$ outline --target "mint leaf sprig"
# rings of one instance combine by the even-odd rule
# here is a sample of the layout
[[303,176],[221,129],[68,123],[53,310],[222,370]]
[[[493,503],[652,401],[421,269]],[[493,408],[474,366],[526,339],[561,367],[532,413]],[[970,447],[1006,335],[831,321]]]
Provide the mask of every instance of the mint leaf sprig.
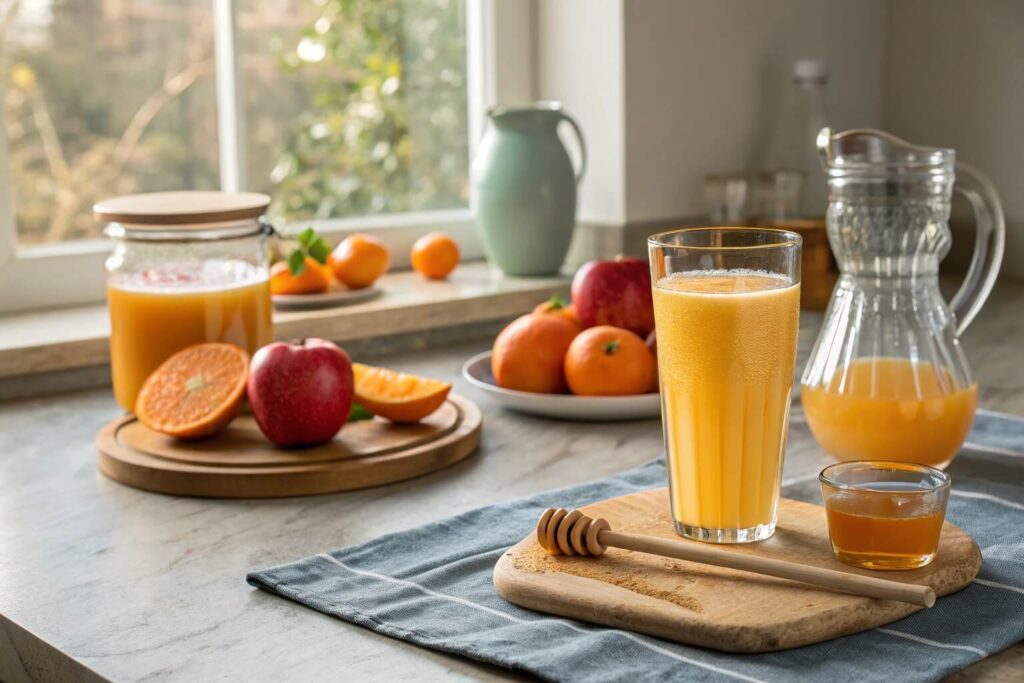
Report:
[[293,276],[300,276],[306,269],[306,257],[310,257],[321,264],[326,264],[331,252],[331,248],[327,241],[311,227],[307,228],[297,235],[294,241],[296,245],[287,258],[289,269]]
[[374,418],[374,414],[359,404],[353,402],[347,422],[352,422],[364,420],[369,420]]

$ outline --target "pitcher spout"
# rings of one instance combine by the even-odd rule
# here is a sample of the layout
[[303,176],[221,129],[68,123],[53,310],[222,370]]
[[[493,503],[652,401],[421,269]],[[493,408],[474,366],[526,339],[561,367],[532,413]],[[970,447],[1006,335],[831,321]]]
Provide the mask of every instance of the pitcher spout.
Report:
[[829,171],[869,172],[875,169],[882,172],[902,171],[910,173],[917,171],[952,170],[955,163],[955,150],[951,149],[915,145],[884,131],[873,129],[854,129],[837,133],[826,127],[819,132],[816,143],[824,168]]

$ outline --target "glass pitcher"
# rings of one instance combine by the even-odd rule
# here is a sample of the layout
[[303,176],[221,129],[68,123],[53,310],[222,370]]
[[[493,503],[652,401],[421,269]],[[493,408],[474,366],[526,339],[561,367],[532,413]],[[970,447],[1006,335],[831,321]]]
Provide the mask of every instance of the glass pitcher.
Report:
[[[999,198],[992,184],[976,170],[955,161],[955,150],[916,146],[878,130],[853,130],[836,134],[826,127],[818,136],[817,145],[828,175],[827,231],[841,274],[801,381],[801,396],[808,424],[821,447],[839,460],[871,459],[905,461],[944,467],[951,461],[972,427],[978,392],[958,338],[977,313],[994,285],[1004,250],[1004,218]],[[975,211],[977,223],[974,255],[963,284],[948,306],[939,291],[939,263],[952,244],[948,221],[953,187],[965,194]]]

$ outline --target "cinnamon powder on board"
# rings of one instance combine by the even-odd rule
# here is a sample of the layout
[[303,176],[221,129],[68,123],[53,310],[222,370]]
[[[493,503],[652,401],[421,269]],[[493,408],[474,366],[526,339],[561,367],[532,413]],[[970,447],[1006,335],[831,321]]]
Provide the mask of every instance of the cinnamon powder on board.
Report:
[[[643,557],[630,551],[610,549],[601,558],[570,556],[550,556],[538,546],[529,551],[512,555],[512,565],[517,570],[534,573],[563,573],[604,582],[653,598],[669,602],[694,612],[703,613],[704,609],[699,600],[686,590],[696,579],[683,573],[683,567],[677,562],[667,558]],[[660,576],[665,577],[659,581],[655,580]],[[675,575],[663,576],[670,572]]]

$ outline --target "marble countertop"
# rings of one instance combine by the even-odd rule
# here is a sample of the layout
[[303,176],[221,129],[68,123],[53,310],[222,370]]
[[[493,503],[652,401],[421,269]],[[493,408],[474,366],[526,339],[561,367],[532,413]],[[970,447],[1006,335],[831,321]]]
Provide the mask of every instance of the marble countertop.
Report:
[[[482,506],[616,473],[654,458],[662,447],[659,421],[599,424],[547,421],[503,411],[457,377],[462,361],[489,345],[486,339],[440,349],[388,357],[387,365],[454,380],[455,391],[476,400],[485,413],[480,453],[451,468],[418,479],[362,491],[304,498],[250,501],[176,498],[130,489],[98,473],[92,441],[97,430],[119,412],[107,388],[0,403],[0,680],[250,680],[505,680],[517,675],[390,639],[246,586],[245,572],[361,541]],[[964,345],[980,385],[981,406],[1024,415],[1024,364],[1020,349],[1024,284],[1003,284],[966,335]],[[784,476],[788,479],[812,475],[828,462],[798,417],[792,426]],[[1013,680],[1024,673],[1024,647],[1019,645],[968,670],[971,679]],[[802,316],[801,364],[816,333],[820,313]]]

